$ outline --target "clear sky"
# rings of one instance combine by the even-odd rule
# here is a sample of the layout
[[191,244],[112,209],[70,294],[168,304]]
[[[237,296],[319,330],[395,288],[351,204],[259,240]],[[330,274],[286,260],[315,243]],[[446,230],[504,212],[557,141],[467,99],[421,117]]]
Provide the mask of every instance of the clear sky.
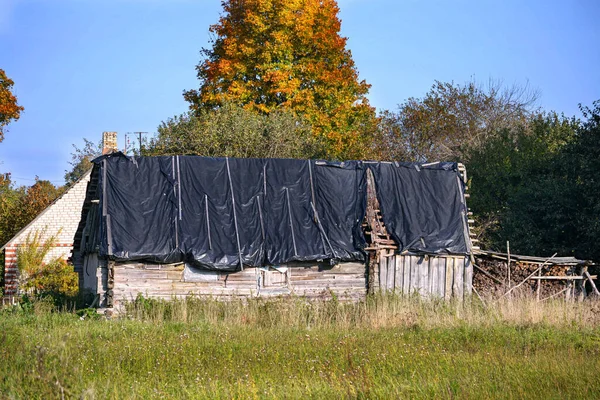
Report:
[[[125,133],[137,131],[154,132],[161,121],[187,110],[187,104],[182,97],[182,90],[199,87],[194,68],[200,59],[199,49],[209,46],[209,25],[217,22],[221,9],[220,0],[0,0],[0,66],[15,83],[14,90],[25,110],[18,122],[11,124],[0,147],[0,172],[11,172],[18,184],[32,184],[35,175],[62,185],[73,144],[82,145],[84,137],[98,142],[103,130],[118,131],[121,147]],[[472,0],[340,0],[342,34],[349,38],[348,43],[361,77],[371,84],[370,102],[379,109],[392,109],[409,97],[422,97],[436,80],[463,83],[472,79],[484,82],[491,78],[522,85],[527,83],[541,92],[540,107],[578,116],[577,103],[588,105],[600,97],[600,0]]]

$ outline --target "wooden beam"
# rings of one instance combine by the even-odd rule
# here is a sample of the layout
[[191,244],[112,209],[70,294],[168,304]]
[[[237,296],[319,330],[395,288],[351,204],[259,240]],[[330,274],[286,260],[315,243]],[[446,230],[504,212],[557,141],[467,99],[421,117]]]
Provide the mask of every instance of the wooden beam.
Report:
[[[534,276],[529,279],[540,280],[580,280],[591,279],[584,276]],[[590,277],[593,279],[597,278],[597,276],[595,275]]]
[[584,273],[584,274],[590,282],[591,285],[595,294],[599,296],[600,296],[600,292],[596,286],[594,282],[594,279],[597,279],[597,276],[591,276],[587,270]]

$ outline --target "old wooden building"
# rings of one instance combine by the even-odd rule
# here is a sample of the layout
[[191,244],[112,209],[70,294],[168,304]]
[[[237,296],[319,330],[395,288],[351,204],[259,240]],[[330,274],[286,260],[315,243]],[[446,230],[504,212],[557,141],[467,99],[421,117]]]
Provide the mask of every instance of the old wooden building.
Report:
[[165,299],[188,296],[263,296],[294,295],[312,297],[335,296],[351,299],[362,298],[368,291],[387,290],[403,294],[417,293],[444,298],[469,296],[472,290],[473,272],[465,190],[466,177],[463,165],[451,163],[416,164],[356,161],[343,163],[305,160],[241,159],[217,159],[198,157],[130,157],[115,153],[96,160],[87,189],[72,257],[80,279],[80,288],[88,293],[95,305],[112,307],[139,295]]

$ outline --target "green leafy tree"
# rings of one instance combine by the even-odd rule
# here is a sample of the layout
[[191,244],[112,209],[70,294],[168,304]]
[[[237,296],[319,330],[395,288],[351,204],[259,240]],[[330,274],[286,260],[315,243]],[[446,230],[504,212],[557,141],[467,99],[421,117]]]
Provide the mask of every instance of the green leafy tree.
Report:
[[84,146],[80,148],[73,144],[74,151],[71,155],[72,157],[69,163],[72,167],[71,170],[65,170],[65,183],[67,187],[69,187],[83,176],[88,170],[92,168],[92,160],[102,154],[102,146],[101,142],[97,143],[84,138]]
[[228,103],[215,110],[203,110],[197,114],[189,113],[172,118],[161,124],[158,129],[158,136],[151,141],[144,154],[153,155],[191,154],[215,157],[227,156],[232,157],[269,157],[292,158],[309,158],[317,155],[320,147],[312,137],[309,126],[299,117],[290,111],[278,110],[267,115],[258,113]]
[[211,48],[202,50],[203,59],[196,68],[201,87],[197,90],[188,90],[184,95],[192,110],[198,113],[231,103],[266,114],[282,109],[291,109],[310,123],[313,134],[323,144],[327,158],[361,158],[368,152],[376,124],[375,114],[366,97],[370,86],[364,81],[359,81],[357,71],[350,52],[346,47],[346,38],[339,36],[341,23],[338,17],[339,9],[335,0],[226,0],[222,2],[224,12],[219,21],[209,29],[215,36]]
[[485,145],[473,151],[467,166],[471,177],[470,187],[471,197],[469,204],[476,216],[480,237],[487,246],[499,250],[505,250],[506,241],[511,241],[511,250],[524,254],[551,255],[556,252],[566,255],[574,252],[574,234],[577,229],[576,218],[578,211],[572,188],[572,184],[562,163],[563,152],[575,139],[579,126],[579,121],[552,113],[535,115],[527,124],[503,129],[487,141]]
[[571,186],[570,190],[565,196],[570,198],[576,211],[573,223],[577,230],[571,239],[575,242],[574,253],[579,257],[600,262],[600,206],[600,169],[598,165],[598,157],[600,153],[600,100],[596,100],[591,107],[579,106],[585,119],[578,130],[574,141],[567,146],[563,152],[561,159],[562,170],[566,172],[567,179]]

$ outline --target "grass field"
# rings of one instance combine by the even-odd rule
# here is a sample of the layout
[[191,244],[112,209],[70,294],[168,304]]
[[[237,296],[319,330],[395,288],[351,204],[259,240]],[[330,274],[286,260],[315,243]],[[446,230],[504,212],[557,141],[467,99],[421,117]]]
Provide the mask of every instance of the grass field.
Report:
[[47,304],[38,303],[30,311],[4,310],[0,315],[0,398],[324,398],[600,398],[600,320],[597,303],[539,303],[526,299],[510,300],[485,307],[480,303],[456,304],[377,296],[360,303],[308,302],[301,299],[262,300],[223,302],[195,299],[165,303],[141,299],[127,308],[127,313],[111,320],[86,318],[67,312],[49,312]]

